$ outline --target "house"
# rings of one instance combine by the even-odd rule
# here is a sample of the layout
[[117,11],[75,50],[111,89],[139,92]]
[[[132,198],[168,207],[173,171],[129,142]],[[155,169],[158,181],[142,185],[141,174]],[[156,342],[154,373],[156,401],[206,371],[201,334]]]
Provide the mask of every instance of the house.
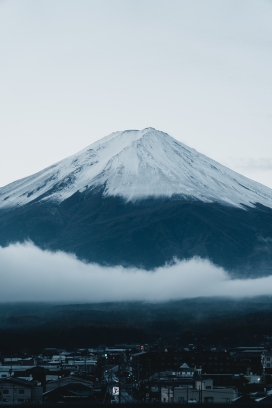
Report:
[[42,403],[42,387],[39,383],[11,377],[8,378],[0,379],[0,404],[7,405],[11,404],[26,403]]
[[47,382],[46,387],[46,392],[51,391],[57,388],[62,387],[73,384],[74,385],[80,384],[85,386],[91,389],[93,389],[93,383],[94,382],[70,376],[68,377],[62,377],[64,378],[59,377],[58,380],[55,380]]
[[65,378],[61,378],[57,381],[52,381],[47,384],[47,391],[43,395],[44,402],[48,403],[59,402],[86,402],[92,400],[93,396],[93,386],[92,382],[87,381],[71,377],[67,377]]
[[164,403],[225,403],[230,403],[234,399],[238,397],[237,390],[233,387],[213,387],[213,379],[208,379],[202,380],[200,379],[195,381],[194,386],[182,386],[174,387],[170,386],[161,388],[161,402]]
[[232,404],[241,404],[245,406],[249,405],[250,404],[255,404],[254,398],[253,400],[249,395],[245,394],[243,395],[242,395],[236,398],[231,401]]
[[179,372],[176,373],[177,376],[182,378],[192,378],[196,376],[194,375],[201,375],[202,369],[200,368],[194,368],[190,367],[185,363],[183,363],[180,367]]
[[267,396],[260,398],[259,398],[254,401],[258,403],[258,405],[261,405],[266,404],[266,405],[271,407],[272,403],[272,397],[271,395],[267,395]]
[[47,403],[62,402],[66,403],[77,402],[87,402],[92,400],[92,388],[82,384],[68,384],[44,393],[44,401]]
[[31,357],[22,359],[22,358],[13,357],[11,358],[4,358],[2,365],[4,366],[20,365],[25,366],[33,366],[35,363],[34,359]]
[[272,352],[270,351],[264,351],[262,354],[261,360],[263,369],[263,375],[272,374]]

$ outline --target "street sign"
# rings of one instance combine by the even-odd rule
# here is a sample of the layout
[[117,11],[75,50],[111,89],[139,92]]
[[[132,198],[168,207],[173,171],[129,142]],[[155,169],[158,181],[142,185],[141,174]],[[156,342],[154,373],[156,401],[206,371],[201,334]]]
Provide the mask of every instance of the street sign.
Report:
[[112,395],[119,395],[119,387],[113,387],[112,391]]

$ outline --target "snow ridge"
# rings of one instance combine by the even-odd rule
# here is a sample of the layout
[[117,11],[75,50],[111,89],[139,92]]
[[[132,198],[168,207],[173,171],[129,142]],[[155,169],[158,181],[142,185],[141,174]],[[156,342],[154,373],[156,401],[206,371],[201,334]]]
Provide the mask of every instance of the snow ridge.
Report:
[[59,203],[78,191],[82,192],[100,186],[104,188],[104,196],[119,196],[128,201],[135,201],[151,197],[168,197],[179,196],[189,200],[199,200],[203,202],[216,202],[227,205],[243,208],[247,206],[254,207],[256,202],[272,208],[272,190],[225,167],[181,143],[163,132],[150,128],[145,129],[115,132],[92,144],[80,152],[61,161],[33,175],[14,182],[0,189],[0,208],[8,209],[24,205],[33,201],[52,201]]

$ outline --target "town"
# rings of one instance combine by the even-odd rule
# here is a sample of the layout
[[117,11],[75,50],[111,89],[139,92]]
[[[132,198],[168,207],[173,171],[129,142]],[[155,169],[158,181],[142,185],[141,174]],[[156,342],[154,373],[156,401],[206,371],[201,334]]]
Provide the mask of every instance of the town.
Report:
[[15,355],[1,354],[0,375],[0,405],[61,403],[78,404],[90,403],[105,404],[122,404],[139,403],[143,404],[194,403],[206,403],[214,404],[241,403],[248,404],[253,403],[272,404],[272,353],[271,349],[272,337],[266,336],[259,346],[249,346],[225,348],[220,345],[211,347],[189,344],[185,347],[168,347],[160,342],[152,344],[118,344],[114,346],[100,345],[95,348],[76,349],[72,351],[54,348],[45,348],[39,355],[30,355],[25,352]]

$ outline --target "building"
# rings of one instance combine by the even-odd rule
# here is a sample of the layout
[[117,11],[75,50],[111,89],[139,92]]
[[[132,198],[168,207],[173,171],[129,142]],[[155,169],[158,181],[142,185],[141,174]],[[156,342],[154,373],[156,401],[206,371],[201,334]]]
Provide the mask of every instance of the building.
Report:
[[69,385],[69,386],[73,385],[74,386],[79,385],[77,384],[83,385],[91,389],[92,391],[93,387],[93,382],[89,381],[79,378],[68,376],[70,377],[65,377],[63,378],[59,377],[58,380],[49,381],[46,385],[46,392],[51,391],[57,388],[62,387]]
[[86,402],[92,400],[93,394],[93,383],[89,381],[84,380],[72,377],[66,377],[64,378],[60,378],[56,381],[47,382],[46,391],[43,395],[44,399],[44,402],[48,403],[53,402]]
[[197,373],[197,375],[201,375],[202,369],[200,368],[194,368],[190,367],[185,363],[183,363],[180,367],[178,372],[174,373],[176,375],[180,378],[193,378]]
[[234,399],[238,397],[238,393],[235,387],[213,387],[213,379],[209,379],[201,380],[195,380],[194,386],[164,387],[161,388],[161,403],[185,403],[189,402],[194,403],[230,403]]
[[10,378],[0,379],[0,404],[5,405],[19,404],[26,403],[42,403],[42,391],[43,393],[42,387],[39,383],[31,381],[24,380],[12,377],[8,377]]
[[264,351],[262,354],[261,360],[263,369],[263,374],[264,376],[268,374],[272,374],[272,352],[270,351]]

